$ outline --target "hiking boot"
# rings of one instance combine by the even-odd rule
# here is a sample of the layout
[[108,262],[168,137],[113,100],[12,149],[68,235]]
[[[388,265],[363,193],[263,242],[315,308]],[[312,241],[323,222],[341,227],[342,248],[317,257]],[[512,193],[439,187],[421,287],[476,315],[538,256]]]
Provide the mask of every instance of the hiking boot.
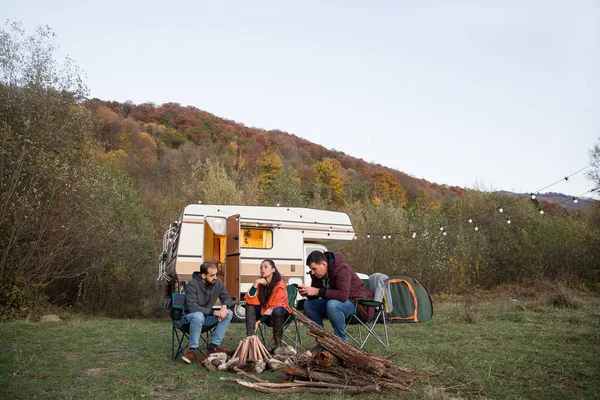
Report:
[[271,321],[273,332],[273,336],[275,348],[282,347],[282,340],[284,324],[288,316],[284,314],[271,315]]
[[256,322],[256,310],[255,306],[247,304],[246,304],[245,308],[246,326],[246,336],[250,336],[254,335],[254,333]]
[[187,353],[186,352],[182,358],[183,361],[189,364],[191,364],[197,353],[197,350],[195,349],[189,349],[189,350]]

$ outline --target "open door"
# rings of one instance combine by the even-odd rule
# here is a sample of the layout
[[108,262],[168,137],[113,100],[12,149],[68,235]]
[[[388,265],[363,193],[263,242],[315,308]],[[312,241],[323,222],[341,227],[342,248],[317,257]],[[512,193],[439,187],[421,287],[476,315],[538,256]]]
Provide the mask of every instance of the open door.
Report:
[[226,289],[229,294],[236,303],[240,301],[239,296],[239,282],[240,260],[240,215],[234,215],[227,218],[226,252],[226,262],[225,283]]

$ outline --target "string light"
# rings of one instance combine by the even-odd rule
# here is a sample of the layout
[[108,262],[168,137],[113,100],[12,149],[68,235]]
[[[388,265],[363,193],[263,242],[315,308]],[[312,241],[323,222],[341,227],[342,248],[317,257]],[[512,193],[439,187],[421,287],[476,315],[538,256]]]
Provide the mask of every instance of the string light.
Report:
[[539,209],[539,212],[542,216],[544,213],[545,212],[541,209]]
[[578,199],[575,197],[573,197],[573,201],[574,203],[578,203]]
[[531,199],[534,200],[536,199],[536,195],[533,193],[531,193]]
[[280,207],[280,203],[277,203],[277,207]]
[[507,218],[507,224],[511,224],[511,222],[510,218]]
[[440,226],[440,231],[444,231],[444,227],[442,226]]
[[471,218],[468,219],[469,224],[473,223],[473,219]]
[[370,238],[371,237],[370,233],[367,233],[367,238]]
[[389,239],[391,239],[391,234],[388,234],[387,237]]
[[504,209],[501,207],[499,207],[498,210],[501,214],[502,213],[504,212]]
[[446,230],[445,232],[444,230],[443,235],[446,236],[447,234]]
[[384,241],[386,239],[386,235],[384,233],[383,237]]
[[477,231],[479,230],[478,226],[476,225],[475,224],[474,230]]
[[415,231],[413,231],[412,236],[413,239],[416,238],[417,235]]

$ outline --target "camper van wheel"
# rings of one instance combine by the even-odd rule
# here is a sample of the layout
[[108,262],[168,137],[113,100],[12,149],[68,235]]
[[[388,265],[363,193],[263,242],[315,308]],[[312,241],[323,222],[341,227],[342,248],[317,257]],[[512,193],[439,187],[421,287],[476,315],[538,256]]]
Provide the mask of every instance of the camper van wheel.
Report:
[[232,310],[233,314],[232,318],[233,322],[245,322],[246,317],[245,314],[245,302],[241,302],[233,305],[233,309]]

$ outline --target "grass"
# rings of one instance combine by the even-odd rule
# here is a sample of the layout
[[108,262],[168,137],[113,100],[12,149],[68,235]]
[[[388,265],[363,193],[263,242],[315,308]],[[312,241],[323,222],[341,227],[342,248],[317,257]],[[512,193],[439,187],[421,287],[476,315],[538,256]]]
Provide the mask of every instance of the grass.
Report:
[[[394,356],[395,363],[415,367],[420,373],[420,379],[411,392],[388,394],[388,398],[446,399],[463,398],[520,399],[574,399],[600,398],[600,297],[593,295],[559,293],[558,299],[549,294],[543,296],[517,298],[496,295],[492,298],[472,296],[436,302],[433,321],[421,324],[393,324],[388,327],[391,345],[388,350],[372,341],[365,349],[378,356]],[[16,321],[0,323],[0,398],[97,398],[101,399],[128,398],[206,398],[235,399],[249,396],[261,398],[278,397],[265,395],[219,380],[220,376],[233,376],[227,373],[208,373],[203,367],[170,360],[171,332],[167,314],[164,320],[129,320],[67,315],[62,322],[50,323]],[[232,324],[222,346],[233,349],[244,335],[243,324]],[[341,394],[334,398],[376,399],[382,395],[364,395],[352,396]],[[262,373],[262,378],[277,381],[283,377],[283,373]],[[329,398],[322,395],[288,394],[286,398]],[[315,343],[305,335],[305,346],[311,348]]]

